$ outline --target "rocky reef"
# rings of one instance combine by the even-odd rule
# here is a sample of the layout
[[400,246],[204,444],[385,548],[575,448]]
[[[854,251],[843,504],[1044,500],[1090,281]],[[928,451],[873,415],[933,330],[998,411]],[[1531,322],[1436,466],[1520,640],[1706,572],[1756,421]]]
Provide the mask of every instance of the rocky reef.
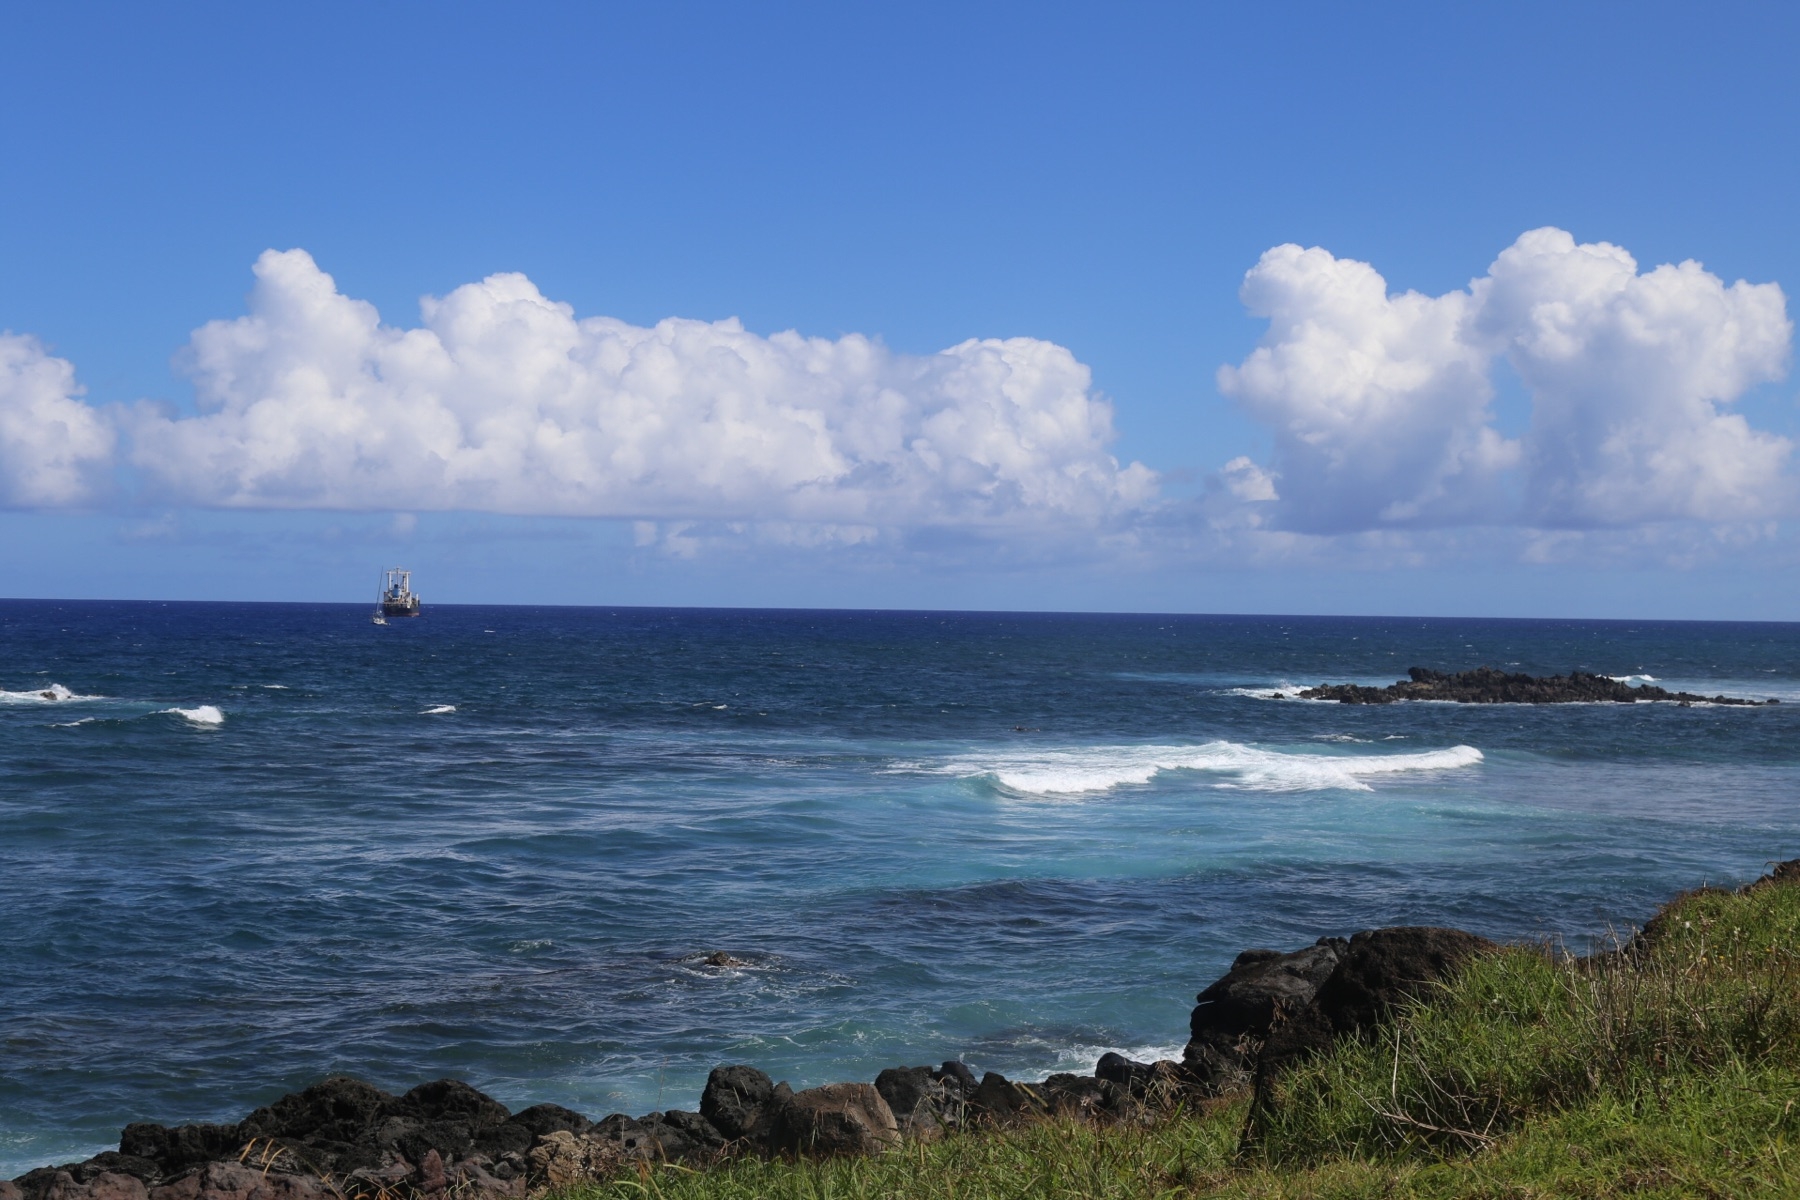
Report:
[[1540,677],[1483,667],[1450,675],[1422,667],[1408,668],[1409,678],[1381,688],[1351,684],[1324,684],[1299,692],[1300,699],[1337,701],[1346,704],[1386,704],[1409,699],[1481,704],[1514,703],[1518,704],[1675,702],[1685,706],[1696,704],[1743,706],[1774,705],[1780,701],[1701,695],[1664,689],[1650,684],[1632,686],[1611,677],[1578,671],[1563,675]]
[[873,1080],[796,1090],[748,1064],[714,1068],[694,1110],[612,1115],[597,1121],[553,1103],[513,1111],[462,1081],[440,1079],[397,1096],[352,1077],[334,1076],[258,1109],[234,1124],[127,1125],[117,1148],[80,1163],[41,1168],[0,1185],[0,1200],[416,1200],[435,1196],[519,1200],[547,1189],[612,1177],[631,1164],[661,1162],[705,1166],[742,1155],[778,1156],[868,1154],[898,1145],[1054,1115],[1096,1122],[1146,1121],[1177,1104],[1198,1105],[1241,1093],[1279,1069],[1345,1036],[1377,1027],[1398,1005],[1492,944],[1456,929],[1398,927],[1327,939],[1297,951],[1247,950],[1197,998],[1183,1061],[1136,1062],[1113,1052],[1101,1057],[1091,1075],[1057,1074],[1036,1082],[1017,1082],[991,1071],[978,1077],[962,1062],[887,1068]]

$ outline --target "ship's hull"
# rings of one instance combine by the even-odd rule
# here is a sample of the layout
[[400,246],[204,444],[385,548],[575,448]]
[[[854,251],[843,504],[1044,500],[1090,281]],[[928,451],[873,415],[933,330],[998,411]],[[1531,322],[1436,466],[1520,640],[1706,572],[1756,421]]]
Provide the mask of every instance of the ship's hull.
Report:
[[390,617],[415,617],[420,615],[420,608],[416,599],[409,603],[402,601],[383,601],[380,610],[383,616]]

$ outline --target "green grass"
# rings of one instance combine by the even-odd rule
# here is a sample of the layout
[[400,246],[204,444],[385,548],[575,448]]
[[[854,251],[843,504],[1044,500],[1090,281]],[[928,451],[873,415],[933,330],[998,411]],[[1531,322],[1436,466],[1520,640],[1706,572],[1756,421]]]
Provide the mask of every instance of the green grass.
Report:
[[563,1193],[557,1200],[733,1200],[758,1196],[815,1200],[932,1197],[984,1200],[1011,1197],[1800,1197],[1800,886],[1768,886],[1743,894],[1699,893],[1672,903],[1644,943],[1627,952],[1584,963],[1523,947],[1480,959],[1373,1040],[1347,1043],[1290,1073],[1255,1107],[1246,1100],[1137,1125],[1096,1128],[1056,1120],[914,1146],[875,1158],[811,1162],[744,1160],[700,1173],[667,1166]]

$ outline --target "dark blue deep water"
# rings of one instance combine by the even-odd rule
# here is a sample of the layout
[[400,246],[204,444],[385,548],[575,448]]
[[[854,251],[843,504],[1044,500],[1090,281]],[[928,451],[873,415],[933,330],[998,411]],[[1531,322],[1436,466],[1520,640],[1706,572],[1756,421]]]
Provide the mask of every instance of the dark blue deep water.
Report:
[[[1448,923],[1500,938],[1585,937],[1640,920],[1676,888],[1747,879],[1800,846],[1800,626],[1523,621],[713,611],[432,607],[422,619],[374,628],[361,606],[0,602],[0,1175],[104,1149],[128,1120],[226,1119],[338,1070],[396,1089],[455,1074],[514,1105],[553,1099],[592,1114],[692,1105],[712,1064],[749,1060],[800,1087],[953,1056],[1019,1077],[1090,1064],[1102,1049],[1174,1053],[1194,994],[1247,945],[1289,946],[1382,923]],[[1391,682],[1414,664],[1454,670],[1486,663],[1540,674],[1580,668],[1701,691],[1784,698],[1782,707],[1399,705],[1366,709],[1267,697],[1274,688],[1327,681]],[[747,965],[709,968],[702,956],[722,948]]]

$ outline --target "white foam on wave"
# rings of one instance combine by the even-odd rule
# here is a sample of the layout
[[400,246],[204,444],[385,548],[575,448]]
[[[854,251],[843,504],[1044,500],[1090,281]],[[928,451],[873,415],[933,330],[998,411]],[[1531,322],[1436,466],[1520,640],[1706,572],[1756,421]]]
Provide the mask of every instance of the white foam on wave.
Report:
[[1300,693],[1309,689],[1307,685],[1278,684],[1255,687],[1238,687],[1223,689],[1223,694],[1259,699],[1297,699]]
[[457,712],[457,706],[448,704],[437,704],[429,707],[422,711],[421,715],[439,715],[452,714]]
[[1464,768],[1484,761],[1482,751],[1467,745],[1422,752],[1351,755],[1285,752],[1219,740],[1197,746],[1104,746],[1042,751],[1028,757],[966,756],[947,762],[938,770],[967,778],[988,778],[1009,791],[1028,795],[1057,796],[1104,792],[1121,786],[1145,784],[1164,772],[1189,771],[1211,776],[1211,787],[1274,792],[1338,789],[1372,791],[1364,778],[1401,773]]
[[161,713],[178,715],[194,724],[206,727],[220,726],[225,721],[225,716],[221,709],[212,705],[200,705],[192,708],[174,707],[157,711]]
[[1164,1060],[1182,1061],[1185,1047],[1183,1043],[1130,1047],[1080,1044],[1055,1048],[1055,1060],[1046,1073],[1068,1072],[1079,1073],[1092,1073],[1100,1058],[1108,1053],[1117,1053],[1135,1062],[1148,1063]]
[[1613,681],[1629,685],[1634,684],[1653,683],[1657,682],[1657,677],[1647,674],[1631,674],[1622,676],[1607,676]]
[[59,683],[52,683],[42,688],[19,691],[0,690],[0,703],[51,703],[99,700],[105,697],[78,694]]

